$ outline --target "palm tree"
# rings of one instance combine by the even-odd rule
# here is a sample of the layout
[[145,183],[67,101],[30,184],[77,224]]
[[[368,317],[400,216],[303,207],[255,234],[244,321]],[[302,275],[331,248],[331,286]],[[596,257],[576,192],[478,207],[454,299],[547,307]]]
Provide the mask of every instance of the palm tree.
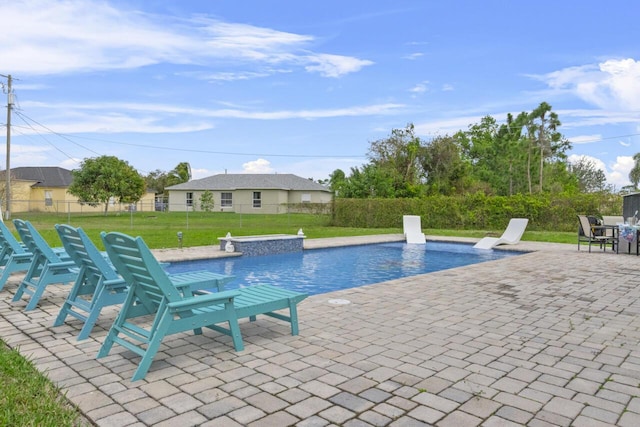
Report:
[[556,112],[551,112],[552,106],[545,102],[542,102],[531,114],[532,121],[537,121],[537,125],[535,130],[537,130],[537,142],[540,152],[539,187],[539,191],[542,192],[543,180],[543,172],[544,162],[547,158],[552,156],[554,149],[553,144],[561,137],[557,130],[561,123]]
[[187,162],[181,162],[171,171],[169,172],[168,183],[170,185],[174,185],[186,182],[188,182],[192,177],[190,164]]

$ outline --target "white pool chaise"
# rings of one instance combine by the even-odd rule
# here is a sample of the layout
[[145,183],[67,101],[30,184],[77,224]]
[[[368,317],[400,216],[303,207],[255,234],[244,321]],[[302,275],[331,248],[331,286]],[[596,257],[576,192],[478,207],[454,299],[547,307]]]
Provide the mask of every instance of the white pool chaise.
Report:
[[426,244],[426,239],[425,235],[422,231],[421,226],[421,216],[404,215],[403,218],[403,230],[407,243],[412,244]]
[[519,243],[528,223],[528,218],[512,218],[507,227],[500,238],[488,237],[483,238],[473,246],[477,249],[485,249],[489,250],[498,245],[507,244],[513,245]]

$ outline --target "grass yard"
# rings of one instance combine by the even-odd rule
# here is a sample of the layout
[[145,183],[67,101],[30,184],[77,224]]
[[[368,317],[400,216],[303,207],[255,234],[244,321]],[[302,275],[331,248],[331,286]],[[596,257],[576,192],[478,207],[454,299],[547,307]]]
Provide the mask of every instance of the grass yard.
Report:
[[115,214],[115,213],[92,215],[65,215],[25,213],[12,215],[12,218],[18,218],[30,221],[49,242],[59,242],[54,226],[58,222],[80,227],[98,244],[100,231],[117,231],[136,236],[141,235],[150,248],[170,248],[179,246],[177,232],[183,232],[183,247],[213,245],[219,244],[218,237],[224,237],[229,231],[234,236],[272,234],[296,234],[301,227],[308,237],[325,237],[402,232],[397,229],[366,229],[336,228],[328,226],[330,219],[328,215],[298,214],[281,214],[277,215],[259,214],[245,214],[210,212],[147,212]]
[[0,426],[49,426],[53,427],[66,426],[78,426],[89,425],[75,408],[69,404],[56,386],[44,376],[40,374],[29,360],[21,356],[19,352],[8,348],[4,342],[0,339],[0,382],[2,389],[0,393]]
[[[402,228],[350,228],[330,226],[330,216],[311,214],[246,214],[211,212],[143,212],[127,213],[92,214],[21,213],[13,214],[12,218],[28,219],[52,246],[61,246],[53,225],[63,223],[82,228],[101,249],[102,247],[99,236],[100,231],[117,231],[136,236],[142,236],[149,247],[154,249],[179,247],[178,232],[183,232],[183,247],[214,245],[219,245],[218,238],[224,236],[229,232],[234,236],[272,234],[295,234],[301,228],[308,238],[315,238],[402,233]],[[576,233],[545,231],[526,231],[522,240],[576,243]],[[423,229],[426,235],[471,237],[480,238],[490,233],[499,236],[503,230],[461,230]],[[9,228],[14,230],[12,223]]]

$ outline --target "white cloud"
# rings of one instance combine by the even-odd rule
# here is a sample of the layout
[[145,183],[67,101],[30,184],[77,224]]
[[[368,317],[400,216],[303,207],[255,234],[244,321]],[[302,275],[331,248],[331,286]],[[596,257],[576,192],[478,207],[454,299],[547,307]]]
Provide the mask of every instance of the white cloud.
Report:
[[191,171],[192,175],[192,179],[200,179],[214,175],[218,173],[224,173],[224,171],[222,172],[215,172],[205,168],[192,168]]
[[637,111],[615,111],[611,110],[607,111],[598,109],[567,109],[565,110],[557,110],[557,112],[562,119],[562,129],[568,129],[579,128],[587,126],[594,126],[638,123],[638,115]]
[[570,137],[568,138],[571,143],[574,144],[584,144],[596,142],[600,142],[602,137],[600,134],[595,134],[593,135],[581,135]]
[[461,130],[467,130],[471,124],[479,123],[482,119],[482,116],[464,116],[450,119],[414,124],[414,129],[417,135],[423,135],[432,136],[443,135],[452,135]]
[[84,0],[63,2],[43,0],[26,0],[18,2],[2,2],[3,31],[11,36],[11,43],[4,44],[0,62],[0,69],[21,75],[47,75],[84,71],[130,69],[162,63],[208,65],[252,64],[260,69],[253,74],[247,72],[239,77],[261,77],[266,72],[275,72],[270,65],[280,64],[292,67],[300,66],[310,72],[317,72],[326,77],[337,77],[357,71],[373,62],[348,56],[311,52],[305,47],[315,39],[312,35],[297,34],[244,24],[224,22],[200,16],[189,19],[167,18],[135,10],[119,9],[103,1]]
[[35,164],[40,164],[44,165],[51,161],[51,153],[52,147],[32,145],[15,144],[11,143],[11,167],[27,166]]
[[271,162],[261,158],[256,160],[244,163],[242,166],[243,168],[243,173],[252,173],[257,174],[272,173],[276,171],[271,167]]
[[421,94],[427,92],[428,90],[429,81],[424,81],[417,84],[409,90],[411,92],[415,94]]
[[354,72],[360,71],[363,67],[368,66],[373,64],[373,62],[368,60],[363,60],[356,58],[336,55],[324,54],[315,54],[306,57],[307,61],[312,64],[305,67],[306,71],[317,72],[326,77],[337,77]]
[[608,182],[615,185],[618,188],[628,185],[630,185],[629,174],[635,163],[632,156],[618,156],[615,163],[611,167],[611,171],[607,177]]
[[[306,110],[255,111],[235,108],[216,109],[196,108],[165,104],[137,103],[49,103],[45,104],[27,101],[22,103],[23,107],[34,111],[43,107],[48,115],[44,119],[48,128],[60,133],[100,132],[107,133],[135,132],[140,133],[181,133],[201,131],[216,128],[211,119],[242,119],[265,120],[308,119],[386,115],[397,114],[405,104],[377,104],[330,109]],[[35,132],[31,129],[26,128],[21,132],[26,135]]]
[[606,173],[607,169],[605,163],[601,160],[597,158],[587,155],[579,155],[573,154],[568,157],[568,163],[577,163],[582,160],[583,161],[587,161],[592,163],[596,169],[599,169]]
[[585,101],[602,108],[624,111],[637,112],[640,108],[640,62],[630,58],[625,59],[611,59],[596,65],[594,64],[566,68],[543,75],[531,76],[544,82],[551,88],[555,90],[572,93]]
[[417,52],[419,53],[414,53],[407,55],[402,58],[410,60],[415,60],[425,55],[423,54],[425,53],[421,53]]

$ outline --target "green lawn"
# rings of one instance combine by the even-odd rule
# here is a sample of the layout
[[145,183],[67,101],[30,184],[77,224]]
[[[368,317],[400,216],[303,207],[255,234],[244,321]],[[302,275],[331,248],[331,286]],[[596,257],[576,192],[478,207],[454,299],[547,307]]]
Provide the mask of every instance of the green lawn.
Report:
[[44,376],[40,374],[29,360],[21,356],[17,350],[9,349],[4,342],[0,339],[0,382],[2,388],[0,394],[0,426],[75,426],[88,425],[73,406],[71,406],[58,389]]
[[[312,238],[402,233],[401,228],[383,229],[329,227],[329,216],[305,214],[256,215],[227,213],[146,213],[133,213],[98,215],[16,214],[12,217],[31,221],[52,247],[61,245],[54,228],[55,223],[64,223],[82,227],[97,245],[102,248],[99,237],[100,231],[117,231],[142,237],[151,248],[164,248],[179,247],[177,232],[183,232],[183,246],[218,245],[218,239],[230,232],[235,236],[265,234],[295,234],[301,227],[308,238]],[[0,339],[0,382],[3,390],[0,394],[0,425],[77,426],[83,423],[82,417],[61,395],[58,389],[42,375],[38,374],[31,362],[20,356],[16,350],[11,350]],[[564,233],[549,231],[526,231],[523,240],[569,243],[576,243],[576,233]],[[490,233],[500,235],[503,230],[444,230],[424,229],[426,235],[451,236],[480,238]],[[12,224],[7,224],[11,230],[15,230]]]
[[[101,247],[99,236],[100,231],[117,231],[136,236],[142,236],[148,246],[155,249],[178,247],[179,243],[177,236],[178,232],[183,232],[183,247],[211,245],[218,245],[218,237],[224,237],[229,231],[233,236],[271,234],[295,234],[301,228],[308,238],[352,236],[378,234],[401,233],[402,228],[350,228],[329,226],[330,220],[329,215],[297,214],[283,214],[279,215],[193,212],[187,213],[139,212],[119,214],[110,213],[106,216],[102,215],[70,215],[45,213],[13,214],[13,218],[30,220],[52,246],[59,246],[60,242],[54,229],[55,223],[65,223],[82,227],[97,245]],[[574,243],[576,239],[575,233],[547,231],[526,231],[522,240]],[[424,229],[426,235],[457,236],[480,238],[490,233],[498,236],[503,230]]]

